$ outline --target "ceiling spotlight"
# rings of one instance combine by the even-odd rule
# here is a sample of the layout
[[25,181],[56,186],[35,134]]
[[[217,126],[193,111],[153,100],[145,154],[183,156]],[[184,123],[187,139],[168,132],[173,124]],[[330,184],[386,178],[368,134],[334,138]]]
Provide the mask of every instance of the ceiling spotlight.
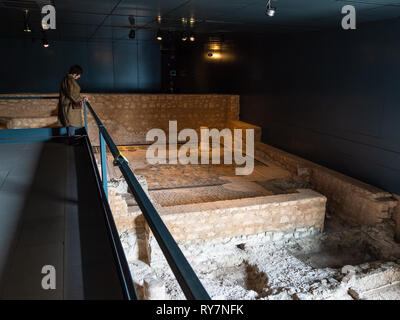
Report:
[[44,48],[48,48],[49,47],[49,43],[47,39],[48,38],[44,38],[42,39],[43,45]]
[[195,36],[192,32],[189,37],[189,40],[192,42],[196,41],[195,40]]
[[49,46],[49,42],[48,42],[46,33],[44,29],[42,29],[42,43],[44,48],[48,48]]
[[162,35],[161,30],[158,30],[156,37],[157,40],[160,41],[163,39]]
[[136,23],[135,25],[135,20],[134,16],[130,15],[128,18],[130,25],[131,29],[129,35],[129,39],[134,39],[135,37],[135,29]]
[[273,17],[274,16],[276,12],[276,8],[272,7],[271,4],[271,0],[268,0],[266,11],[266,14],[271,17]]
[[24,32],[30,33],[32,31],[29,26],[28,21],[28,11],[26,8],[24,11],[25,15],[24,13]]

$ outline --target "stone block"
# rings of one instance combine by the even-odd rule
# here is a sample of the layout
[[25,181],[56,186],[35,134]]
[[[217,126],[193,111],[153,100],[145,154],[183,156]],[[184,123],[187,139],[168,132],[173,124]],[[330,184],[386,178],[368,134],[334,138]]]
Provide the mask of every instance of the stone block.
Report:
[[143,284],[143,288],[144,296],[145,300],[166,300],[166,290],[164,284],[160,281],[156,279],[151,278],[149,279],[144,279]]
[[400,196],[398,195],[394,195],[395,199],[399,202],[398,203],[393,213],[393,219],[395,222],[395,233],[396,241],[400,242]]

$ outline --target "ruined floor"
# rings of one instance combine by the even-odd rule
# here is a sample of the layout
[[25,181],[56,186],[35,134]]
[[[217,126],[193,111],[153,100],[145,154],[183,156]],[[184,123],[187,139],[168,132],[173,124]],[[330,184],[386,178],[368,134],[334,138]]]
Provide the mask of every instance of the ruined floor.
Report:
[[[288,239],[272,242],[259,235],[235,238],[224,241],[180,242],[180,247],[212,298],[216,300],[255,300],[259,299],[270,300],[323,300],[327,299],[350,300],[400,300],[400,244],[393,242],[393,224],[389,221],[375,227],[361,227],[351,226],[335,217],[331,217],[326,220],[326,231],[319,236],[300,239]],[[165,299],[185,299],[175,278],[153,239],[152,246],[151,268],[138,260],[129,263],[139,294],[142,290],[143,280],[151,278],[157,279],[161,291],[165,291]]]
[[[289,234],[275,234],[272,239],[265,233],[221,239],[186,241],[177,241],[180,247],[213,300],[255,300],[259,299],[274,300],[323,300],[328,299],[351,300],[367,299],[377,300],[400,299],[400,244],[394,241],[394,222],[389,219],[373,227],[353,225],[326,213],[324,233],[300,238],[297,233]],[[233,165],[149,165],[145,158],[147,146],[119,147],[136,174],[146,178],[149,195],[156,207],[164,207],[292,193],[297,193],[297,189],[311,187],[297,179],[286,170],[271,160],[260,162],[256,160],[253,175],[236,177]],[[136,235],[122,234],[121,239],[126,250],[134,281],[140,298],[151,299],[186,299],[154,238],[150,237],[149,244],[151,255],[148,259],[129,259],[129,252],[137,243]],[[112,159],[108,153],[108,171],[110,180],[121,178],[120,171],[112,165]],[[134,209],[136,205],[130,194],[122,194],[129,208]],[[149,287],[154,292],[149,295]]]
[[[215,164],[182,165],[178,164],[152,165],[146,161],[146,151],[149,146],[123,146],[118,148],[130,162],[130,166],[135,174],[145,177],[148,187],[149,193],[156,203],[163,207],[209,202],[257,197],[290,193],[296,193],[296,189],[308,187],[304,184],[293,179],[290,173],[271,160],[265,163],[255,160],[253,173],[246,176],[239,176],[235,174],[235,165]],[[113,167],[111,155],[107,153],[109,180],[122,178],[118,168]],[[99,162],[99,153],[95,154]],[[223,146],[220,153],[222,158],[223,152]]]

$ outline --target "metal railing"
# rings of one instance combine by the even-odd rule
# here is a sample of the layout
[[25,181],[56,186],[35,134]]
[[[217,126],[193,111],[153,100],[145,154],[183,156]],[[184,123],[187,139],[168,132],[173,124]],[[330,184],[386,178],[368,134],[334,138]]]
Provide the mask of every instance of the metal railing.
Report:
[[106,227],[107,227],[112,248],[113,248],[113,253],[122,287],[123,287],[123,295],[128,300],[138,300],[138,296],[133,282],[128,262],[127,261],[124,250],[122,246],[117,228],[110,208],[106,191],[103,187],[102,180],[100,176],[93,151],[93,149],[87,134],[84,139],[87,152],[91,160],[90,162],[96,177],[97,188],[100,194],[103,207],[105,214]]
[[[83,140],[86,147],[92,168],[95,175],[96,186],[98,190],[102,207],[104,214],[105,225],[107,234],[109,239],[116,268],[121,286],[121,292],[124,299],[131,300],[138,300],[138,296],[134,285],[129,267],[120,239],[119,235],[108,201],[107,196],[102,185],[100,176],[93,152],[91,144],[86,131],[82,130],[85,138]],[[37,142],[42,142],[51,141],[58,138],[65,138],[67,131],[65,127],[59,128],[47,128],[27,129],[5,130],[0,130],[0,143]],[[0,100],[21,100],[42,99],[40,97],[0,97]],[[58,97],[42,97],[44,99],[58,99]]]
[[[195,273],[172,236],[145,192],[138,181],[130,168],[127,160],[120,152],[102,123],[91,106],[87,101],[84,108],[86,115],[86,105],[93,117],[99,129],[100,141],[100,147],[103,177],[102,184],[106,189],[107,179],[106,153],[104,141],[107,145],[114,158],[114,164],[118,165],[127,183],[130,190],[133,194],[145,218],[172,270],[187,299],[206,300],[210,300],[210,297],[206,291]],[[87,128],[87,123],[84,124]]]
[[[174,239],[162,220],[159,214],[153,205],[132,171],[127,160],[120,152],[103,124],[88,101],[84,105],[84,117],[86,133],[88,133],[87,108],[92,115],[99,130],[101,162],[101,180],[99,175],[98,180],[102,187],[101,190],[102,198],[107,199],[107,177],[106,144],[114,158],[114,165],[118,166],[126,181],[130,190],[134,196],[137,203],[175,276],[181,288],[187,299],[206,300],[212,300],[208,294]],[[126,286],[127,294],[127,299],[137,299],[137,295],[133,285],[129,271],[129,267],[126,260],[114,221],[109,209],[108,200],[105,209],[107,216],[107,221],[117,259],[119,261],[121,278]],[[58,97],[0,97],[0,100],[5,99],[15,100],[30,99],[58,99]],[[86,137],[88,149],[91,149],[90,139]],[[95,163],[92,150],[88,153],[93,157],[92,161]],[[95,168],[96,176],[99,171]]]

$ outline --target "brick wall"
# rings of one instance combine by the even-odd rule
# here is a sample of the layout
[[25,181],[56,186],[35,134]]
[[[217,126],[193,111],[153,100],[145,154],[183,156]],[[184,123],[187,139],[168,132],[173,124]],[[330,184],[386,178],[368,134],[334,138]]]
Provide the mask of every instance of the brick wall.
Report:
[[185,240],[227,238],[243,235],[255,234],[270,231],[279,231],[283,233],[292,233],[299,228],[313,227],[322,231],[324,223],[326,198],[312,190],[302,189],[299,193],[255,198],[250,198],[192,205],[186,205],[166,208],[162,208],[162,219],[176,240]]
[[[230,121],[239,119],[239,96],[231,95],[180,95],[158,94],[81,94],[88,96],[92,106],[104,124],[117,145],[126,145],[140,143],[145,143],[146,132],[153,128],[160,128],[167,132],[169,120],[178,120],[178,130],[186,128],[198,129],[202,126],[221,129],[228,127]],[[18,124],[18,128],[22,127],[20,123],[15,120],[19,118],[32,118],[26,121],[28,127],[34,126],[36,121],[38,126],[42,126],[45,118],[57,115],[57,100],[0,100],[0,118],[3,122],[12,120]],[[94,145],[98,145],[98,131],[93,119],[89,114],[89,135]],[[41,96],[37,94],[19,94],[7,96]],[[50,94],[42,96],[57,96],[57,94]]]
[[[57,104],[58,100],[0,100],[0,118],[6,120],[6,119],[21,118],[29,118],[57,116]],[[0,94],[0,97],[11,96],[11,97],[32,96],[34,97],[39,96],[58,96],[58,94],[33,94],[27,93],[25,94]]]
[[271,158],[279,163],[295,175],[301,176],[304,172],[304,179],[311,183],[313,188],[327,197],[327,209],[332,213],[339,215],[349,221],[360,224],[367,224],[371,225],[382,222],[383,219],[391,219],[397,201],[390,193],[360,181],[324,167],[273,147],[262,143],[256,143],[255,149],[255,157],[261,160],[264,157]]
[[399,243],[400,241],[400,195],[394,195],[394,197],[398,200],[398,204],[394,211],[393,216],[394,222],[395,220],[396,235],[396,239]]
[[[92,106],[118,145],[125,145],[142,143],[146,143],[146,134],[150,129],[159,128],[168,133],[169,121],[176,120],[178,127],[178,131],[185,128],[198,129],[202,126],[221,129],[225,128],[229,120],[238,120],[239,116],[239,97],[227,95],[167,95],[163,94],[141,95],[99,95],[88,95]],[[93,144],[98,146],[98,134],[93,120],[90,116],[89,121],[89,135]]]
[[[298,230],[312,228],[321,232],[323,231],[325,212],[326,198],[318,193],[308,189],[300,189],[298,193],[252,198],[224,201],[220,201],[190,205],[186,205],[158,208],[159,212],[168,229],[176,240],[195,240],[218,239],[269,232],[274,232],[278,235],[292,234]],[[139,210],[136,214],[126,215],[114,215],[119,230],[129,230],[143,228],[144,219],[139,219],[141,214]]]

